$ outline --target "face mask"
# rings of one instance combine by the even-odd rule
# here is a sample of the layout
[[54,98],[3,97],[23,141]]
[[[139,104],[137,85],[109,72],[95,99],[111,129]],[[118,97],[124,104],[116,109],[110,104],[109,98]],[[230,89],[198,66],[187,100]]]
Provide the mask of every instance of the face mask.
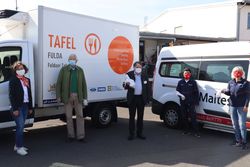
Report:
[[191,76],[191,74],[189,73],[185,73],[184,75],[184,79],[189,80]]
[[25,74],[25,70],[23,69],[21,70],[17,70],[16,73],[17,75],[22,76]]
[[135,68],[135,73],[139,74],[143,71],[142,70],[141,68]]
[[243,75],[244,74],[240,71],[234,71],[234,74],[233,74],[235,78],[241,78]]
[[70,60],[68,61],[69,65],[74,66],[76,65],[76,60]]

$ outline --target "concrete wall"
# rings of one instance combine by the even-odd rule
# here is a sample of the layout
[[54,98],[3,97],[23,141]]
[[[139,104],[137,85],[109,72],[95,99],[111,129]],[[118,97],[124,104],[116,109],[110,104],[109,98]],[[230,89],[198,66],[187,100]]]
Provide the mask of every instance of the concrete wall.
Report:
[[240,19],[239,24],[239,40],[248,41],[250,40],[250,29],[247,28],[248,17],[248,13],[250,13],[250,6],[239,6],[240,16],[239,14]]

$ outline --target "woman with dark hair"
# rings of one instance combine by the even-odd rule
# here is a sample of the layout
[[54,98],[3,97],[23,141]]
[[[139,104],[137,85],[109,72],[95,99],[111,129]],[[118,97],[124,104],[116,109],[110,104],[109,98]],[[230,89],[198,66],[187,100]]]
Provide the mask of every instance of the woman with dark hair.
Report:
[[9,82],[9,95],[11,106],[11,113],[16,124],[16,140],[15,144],[14,149],[19,155],[25,155],[29,152],[27,152],[28,149],[23,146],[23,132],[25,124],[25,121],[28,113],[31,114],[32,112],[32,99],[31,88],[30,79],[29,79],[24,75],[28,72],[28,68],[22,62],[18,61],[14,63],[13,68],[13,74]]

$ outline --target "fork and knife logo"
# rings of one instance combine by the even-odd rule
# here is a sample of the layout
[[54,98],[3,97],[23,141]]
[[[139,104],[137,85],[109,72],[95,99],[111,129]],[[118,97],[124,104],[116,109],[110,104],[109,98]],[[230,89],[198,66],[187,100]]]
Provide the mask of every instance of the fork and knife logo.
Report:
[[94,55],[98,54],[101,48],[101,41],[99,37],[100,36],[95,35],[97,34],[91,33],[87,35],[85,39],[85,48],[87,52],[91,55]]

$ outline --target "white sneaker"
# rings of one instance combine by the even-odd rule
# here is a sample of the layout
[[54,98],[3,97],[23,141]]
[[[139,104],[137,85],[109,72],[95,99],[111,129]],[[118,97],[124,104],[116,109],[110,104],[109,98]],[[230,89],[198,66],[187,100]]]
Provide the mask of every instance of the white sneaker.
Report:
[[25,148],[22,147],[17,149],[17,154],[22,155],[23,156],[28,154],[28,152],[23,149]]
[[[14,149],[14,151],[17,151],[18,147],[17,148],[15,144]],[[26,151],[28,151],[28,148],[24,147],[21,147]]]

